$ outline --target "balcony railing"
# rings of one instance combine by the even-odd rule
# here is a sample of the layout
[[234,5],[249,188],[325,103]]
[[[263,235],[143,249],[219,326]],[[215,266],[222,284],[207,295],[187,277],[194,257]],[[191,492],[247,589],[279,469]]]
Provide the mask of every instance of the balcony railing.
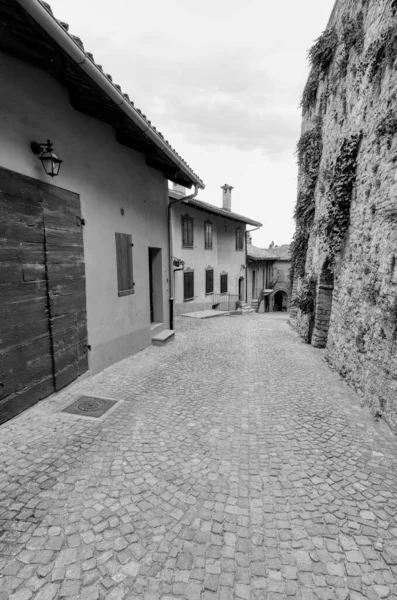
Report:
[[239,300],[239,296],[236,294],[225,293],[221,294],[212,294],[212,308],[216,310],[225,311],[232,311],[236,310]]

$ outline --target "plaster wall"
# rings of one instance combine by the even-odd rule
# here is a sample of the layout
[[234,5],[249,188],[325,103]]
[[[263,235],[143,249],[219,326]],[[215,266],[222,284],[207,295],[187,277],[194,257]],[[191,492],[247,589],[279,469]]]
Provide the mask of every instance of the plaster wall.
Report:
[[[172,209],[173,256],[182,259],[185,263],[184,268],[194,270],[194,299],[184,302],[183,295],[183,271],[176,271],[175,276],[175,314],[179,315],[184,313],[211,308],[212,304],[212,294],[205,295],[205,270],[209,267],[214,269],[214,293],[220,294],[220,275],[224,272],[228,274],[228,292],[238,295],[238,283],[240,277],[245,277],[245,250],[236,250],[236,228],[242,228],[245,232],[245,224],[210,213],[205,212],[186,204],[175,204]],[[182,236],[181,217],[187,214],[194,219],[194,226],[193,248],[182,248]],[[207,220],[213,223],[213,246],[211,251],[204,248],[204,224]]]
[[[74,110],[69,103],[67,90],[47,74],[20,61],[0,53],[0,78],[2,82],[2,93],[0,97],[0,166],[46,182],[50,179],[44,172],[40,162],[30,149],[30,141],[44,142],[48,137],[53,142],[55,150],[63,161],[59,176],[49,183],[80,194],[82,215],[85,220],[84,235],[88,329],[88,342],[91,346],[89,361],[91,371],[95,373],[147,346],[151,340],[149,292],[148,250],[150,246],[162,249],[163,295],[163,310],[165,325],[169,324],[168,292],[168,261],[167,220],[168,186],[163,174],[146,166],[144,156],[117,143],[111,127]],[[118,298],[115,232],[132,234],[135,294]]]
[[[338,47],[328,76],[320,85],[315,106],[303,116],[302,132],[308,130],[321,118],[322,125],[323,151],[316,191],[316,220],[324,213],[327,185],[327,175],[340,150],[342,140],[361,131],[362,139],[357,159],[356,183],[350,208],[350,224],[334,269],[334,288],[323,301],[325,311],[330,311],[326,356],[331,364],[358,392],[374,413],[379,413],[397,430],[397,192],[397,135],[393,132],[385,136],[377,136],[377,127],[388,112],[397,110],[395,53],[381,67],[375,78],[371,79],[367,59],[385,31],[392,27],[397,27],[397,18],[394,3],[384,0],[373,2],[350,0],[337,0],[328,27],[334,27],[339,37]],[[356,19],[360,10],[363,16],[365,37],[362,53],[354,48],[350,51],[346,77],[338,75],[338,65],[343,54],[342,34],[344,17]],[[305,273],[313,275],[318,282],[327,256],[327,244],[321,244],[314,227],[310,235]],[[291,316],[299,332],[305,337],[305,321],[297,310]]]

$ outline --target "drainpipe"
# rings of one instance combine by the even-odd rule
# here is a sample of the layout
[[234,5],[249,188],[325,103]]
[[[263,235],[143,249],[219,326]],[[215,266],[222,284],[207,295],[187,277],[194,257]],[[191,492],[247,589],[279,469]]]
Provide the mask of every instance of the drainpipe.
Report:
[[174,204],[190,200],[196,197],[198,193],[199,186],[195,182],[194,186],[195,188],[194,193],[186,196],[169,201],[168,208],[168,229],[169,263],[169,309],[170,329],[173,330],[174,326],[174,282],[173,259],[173,250],[172,227],[172,207]]
[[259,229],[262,225],[259,225],[259,226],[245,232],[245,267],[246,275],[245,279],[246,287],[245,293],[246,292],[245,296],[246,296],[245,300],[247,303],[248,297],[248,277],[247,258],[247,240],[248,236],[247,234],[251,233],[251,232]]

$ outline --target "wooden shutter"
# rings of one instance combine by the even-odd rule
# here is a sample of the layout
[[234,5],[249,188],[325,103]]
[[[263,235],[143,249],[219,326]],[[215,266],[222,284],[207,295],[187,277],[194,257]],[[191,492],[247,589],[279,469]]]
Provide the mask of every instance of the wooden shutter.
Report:
[[226,274],[222,274],[220,280],[221,278],[221,293],[225,293],[227,292],[228,284],[228,275]]
[[128,234],[115,233],[116,243],[117,271],[118,289],[118,295],[121,296],[128,295],[134,293],[133,271],[132,254],[132,236]]
[[212,249],[213,243],[213,226],[211,222],[206,220],[205,225],[205,249]]
[[193,218],[188,215],[182,216],[182,243],[183,247],[193,247]]
[[214,281],[213,278],[214,272],[212,269],[208,269],[207,271],[206,269],[206,294],[214,293],[213,292],[213,285]]
[[244,233],[242,229],[241,228],[237,228],[239,229],[236,229],[236,250],[243,250],[244,248]]
[[193,271],[189,272],[185,272],[184,275],[184,301],[189,300],[194,298],[194,275]]

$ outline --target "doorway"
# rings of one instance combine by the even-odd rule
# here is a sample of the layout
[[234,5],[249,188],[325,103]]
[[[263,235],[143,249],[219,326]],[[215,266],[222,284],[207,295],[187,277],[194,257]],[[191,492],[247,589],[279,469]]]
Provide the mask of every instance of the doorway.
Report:
[[282,312],[286,312],[287,310],[287,299],[288,299],[287,295],[285,291],[277,291],[274,297],[274,301],[273,308],[274,311]]
[[244,301],[244,277],[240,277],[239,280],[239,286],[238,290],[239,296],[239,301]]
[[88,370],[86,297],[84,252],[79,195],[74,193],[0,167],[0,202],[2,250],[0,258],[0,292],[2,316],[0,324],[0,425],[74,380]]
[[163,294],[162,271],[162,250],[159,248],[148,248],[149,256],[149,287],[150,309],[150,320],[152,324],[157,323],[163,323]]
[[256,299],[256,294],[255,296],[256,290],[256,272],[254,269],[252,272],[252,299]]

